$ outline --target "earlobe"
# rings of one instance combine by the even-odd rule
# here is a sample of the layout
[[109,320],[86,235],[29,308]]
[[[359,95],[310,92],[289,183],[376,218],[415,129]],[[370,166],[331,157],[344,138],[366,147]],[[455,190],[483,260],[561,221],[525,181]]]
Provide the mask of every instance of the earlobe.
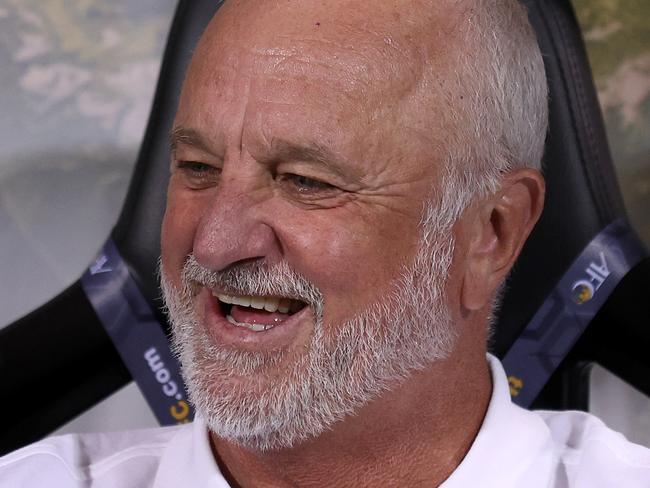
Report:
[[481,202],[474,211],[467,232],[468,242],[466,263],[460,302],[466,310],[479,310],[489,305],[493,295],[512,267],[532,229],[540,216],[543,207],[544,191],[544,180],[538,171],[527,169],[520,169],[508,173],[503,179],[501,188],[497,193]]

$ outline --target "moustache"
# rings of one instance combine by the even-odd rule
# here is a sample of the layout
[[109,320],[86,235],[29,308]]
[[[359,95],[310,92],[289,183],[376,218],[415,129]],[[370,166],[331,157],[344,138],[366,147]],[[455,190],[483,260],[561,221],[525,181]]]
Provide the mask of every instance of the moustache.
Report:
[[202,286],[225,294],[234,295],[275,296],[299,300],[310,306],[317,312],[323,309],[323,294],[314,284],[294,270],[284,261],[277,263],[270,264],[262,260],[248,261],[234,264],[222,270],[213,270],[199,264],[192,253],[186,259],[181,276],[183,285],[194,297]]

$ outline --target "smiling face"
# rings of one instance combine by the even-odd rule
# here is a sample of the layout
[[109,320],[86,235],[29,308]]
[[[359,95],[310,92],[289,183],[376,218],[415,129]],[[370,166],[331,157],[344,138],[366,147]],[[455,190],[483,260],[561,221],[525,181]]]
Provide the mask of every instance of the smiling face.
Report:
[[[314,435],[399,377],[449,352],[449,313],[443,305],[443,283],[450,266],[453,241],[448,228],[425,247],[421,243],[423,210],[439,186],[442,137],[436,137],[435,124],[423,113],[421,90],[423,75],[416,62],[421,54],[399,35],[399,17],[372,10],[382,29],[359,19],[370,14],[357,8],[344,16],[321,5],[296,6],[302,12],[259,8],[254,1],[227,3],[208,29],[195,53],[183,90],[173,131],[173,159],[162,240],[163,283],[188,381],[201,410],[229,411],[230,418],[248,416],[250,423],[231,427],[232,438],[243,440],[246,429],[268,432],[272,427],[255,423],[265,416],[270,419],[273,402],[290,404],[307,392],[314,403],[338,396],[353,382],[365,390],[318,418],[308,435]],[[304,434],[289,439],[257,441],[257,446],[289,445]],[[308,389],[288,391],[302,376],[310,376]],[[294,411],[283,415],[299,415],[302,406],[293,404]],[[337,386],[326,380],[337,375]],[[376,32],[391,32],[392,38]]]

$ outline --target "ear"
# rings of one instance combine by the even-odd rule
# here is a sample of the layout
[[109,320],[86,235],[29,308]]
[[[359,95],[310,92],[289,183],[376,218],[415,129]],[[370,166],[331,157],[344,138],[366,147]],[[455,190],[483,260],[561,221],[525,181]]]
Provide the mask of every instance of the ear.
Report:
[[505,174],[499,191],[490,197],[480,202],[470,215],[466,230],[467,251],[461,291],[461,304],[465,310],[480,310],[489,305],[496,290],[512,267],[527,238],[542,212],[545,189],[544,179],[538,171],[527,169],[518,169]]

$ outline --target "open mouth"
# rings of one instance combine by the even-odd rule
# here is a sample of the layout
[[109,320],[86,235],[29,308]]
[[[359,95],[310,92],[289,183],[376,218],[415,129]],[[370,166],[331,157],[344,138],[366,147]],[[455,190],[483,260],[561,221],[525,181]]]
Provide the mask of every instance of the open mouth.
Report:
[[241,295],[237,296],[223,294],[213,290],[212,294],[219,302],[220,308],[229,323],[237,327],[245,328],[254,332],[262,332],[271,329],[280,324],[307,306],[305,302],[299,300],[283,297]]

